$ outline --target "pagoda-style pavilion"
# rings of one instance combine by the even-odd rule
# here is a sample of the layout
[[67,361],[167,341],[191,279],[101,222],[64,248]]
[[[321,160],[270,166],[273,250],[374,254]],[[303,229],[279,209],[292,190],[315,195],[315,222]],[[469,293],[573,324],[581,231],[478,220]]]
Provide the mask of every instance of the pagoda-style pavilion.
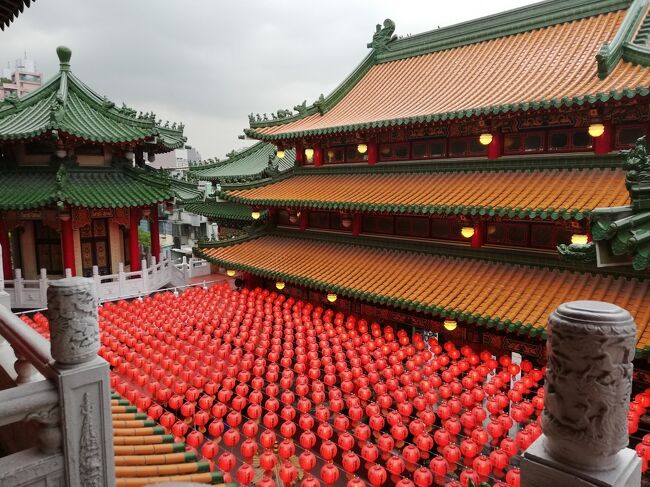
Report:
[[167,152],[184,144],[183,127],[156,122],[154,114],[140,114],[124,105],[120,107],[97,94],[75,76],[70,69],[71,50],[59,46],[60,72],[37,91],[22,98],[9,97],[0,103],[0,243],[3,253],[4,279],[12,279],[12,269],[20,268],[25,278],[34,279],[42,268],[50,275],[93,275],[93,267],[101,274],[116,273],[120,264],[130,264],[130,271],[140,270],[140,251],[138,228],[141,218],[151,219],[153,257],[157,260],[160,255],[158,232],[158,204],[173,200],[175,193],[169,181],[144,168],[144,153],[152,160],[156,153]]
[[218,191],[250,188],[272,181],[273,177],[285,174],[295,166],[295,151],[291,149],[284,151],[277,151],[275,144],[260,142],[240,151],[231,151],[225,160],[210,164],[190,168],[190,179],[209,182],[216,186],[217,192],[201,201],[188,201],[182,206],[186,211],[207,217],[211,221],[218,224],[219,239],[229,238],[244,235],[248,226],[267,221],[268,213],[266,209],[254,214],[250,206],[221,199],[218,195]]
[[222,188],[219,198],[270,213],[268,231],[234,241],[202,245],[198,254],[231,271],[240,271],[251,282],[354,313],[403,326],[416,326],[450,339],[502,353],[515,352],[543,362],[546,318],[563,300],[588,299],[610,301],[629,309],[638,323],[636,380],[649,383],[647,358],[650,354],[650,298],[648,275],[627,265],[597,267],[591,229],[595,210],[631,204],[626,181],[625,152],[650,130],[650,21],[648,0],[564,0],[539,3],[482,19],[398,39],[392,20],[378,26],[369,45],[370,53],[332,94],[270,116],[251,116],[247,135],[276,145],[278,151],[296,150],[296,169],[246,188]]

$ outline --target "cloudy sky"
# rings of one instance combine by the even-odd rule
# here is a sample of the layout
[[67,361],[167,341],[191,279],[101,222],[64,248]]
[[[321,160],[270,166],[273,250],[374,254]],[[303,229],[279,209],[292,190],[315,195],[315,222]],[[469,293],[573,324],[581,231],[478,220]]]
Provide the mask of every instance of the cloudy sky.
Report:
[[198,148],[204,158],[221,157],[229,150],[251,144],[236,138],[248,124],[247,113],[269,112],[292,107],[306,99],[310,104],[322,93],[327,94],[349,74],[365,55],[376,24],[388,17],[396,21],[396,35],[419,33],[536,2],[531,0],[329,0],[38,0],[0,36],[0,66],[19,57],[26,51],[47,78],[57,71],[56,45],[66,45],[72,49],[72,71],[96,91],[119,104],[123,101],[136,110],[155,111],[160,119],[185,122],[189,144]]

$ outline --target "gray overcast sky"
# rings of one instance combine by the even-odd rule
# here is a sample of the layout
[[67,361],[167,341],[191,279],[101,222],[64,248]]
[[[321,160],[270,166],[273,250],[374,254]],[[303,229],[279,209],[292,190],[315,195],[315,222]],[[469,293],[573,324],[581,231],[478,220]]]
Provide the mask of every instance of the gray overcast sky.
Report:
[[323,0],[37,0],[0,37],[0,66],[19,57],[26,51],[48,79],[57,71],[56,45],[66,45],[72,49],[72,71],[96,91],[117,103],[125,102],[136,110],[155,111],[160,119],[185,122],[188,143],[198,148],[204,158],[223,155],[230,150],[251,144],[236,138],[248,124],[247,114],[290,108],[306,99],[310,104],[322,93],[327,94],[349,74],[365,55],[376,24],[388,17],[396,21],[396,35],[414,34],[536,2],[532,0]]

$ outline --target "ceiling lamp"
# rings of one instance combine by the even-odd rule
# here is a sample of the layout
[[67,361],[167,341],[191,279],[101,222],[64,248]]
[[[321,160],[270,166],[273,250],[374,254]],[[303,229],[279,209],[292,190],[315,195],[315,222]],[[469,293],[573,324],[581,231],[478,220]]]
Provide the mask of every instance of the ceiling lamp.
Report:
[[571,238],[571,243],[574,244],[580,245],[584,245],[588,243],[588,236],[584,234],[573,234]]
[[227,269],[226,272],[227,276],[232,277],[234,277],[236,273],[236,270],[232,269]]
[[603,135],[605,131],[605,126],[601,123],[594,123],[596,124],[591,124],[589,127],[588,132],[591,137],[595,138],[599,137]]
[[465,238],[472,238],[475,232],[474,228],[469,226],[463,226],[461,230],[461,235]]
[[367,145],[362,143],[357,146],[357,149],[359,153],[364,154],[366,153],[368,149]]
[[279,149],[278,151],[277,149],[276,156],[277,158],[282,159],[285,157],[285,151],[281,149]]
[[281,281],[277,281],[275,284],[276,288],[279,290],[281,290],[285,288],[285,282]]
[[261,213],[258,211],[256,210],[251,213],[251,216],[253,220],[257,220],[261,217]]
[[445,320],[443,325],[446,330],[451,331],[455,330],[457,327],[457,322],[454,320],[448,319],[446,320]]
[[306,148],[304,151],[306,157],[308,161],[312,161],[314,154],[314,149],[312,148]]
[[488,145],[492,142],[493,138],[493,135],[489,133],[484,133],[480,135],[479,140],[482,145]]
[[327,299],[330,303],[334,303],[337,299],[337,295],[334,293],[328,293],[327,295]]

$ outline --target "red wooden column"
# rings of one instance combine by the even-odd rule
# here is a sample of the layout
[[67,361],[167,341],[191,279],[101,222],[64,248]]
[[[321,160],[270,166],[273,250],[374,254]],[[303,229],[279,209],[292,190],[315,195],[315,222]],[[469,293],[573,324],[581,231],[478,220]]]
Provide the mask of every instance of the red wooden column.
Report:
[[375,142],[369,142],[367,145],[367,161],[369,165],[373,165],[377,163],[378,161],[378,144]]
[[481,247],[485,243],[486,231],[487,223],[479,221],[474,223],[473,227],[474,229],[474,233],[471,239],[471,247],[476,248]]
[[71,216],[69,215],[60,215],[61,223],[61,230],[63,253],[63,259],[64,269],[70,269],[72,276],[76,276],[76,266],[74,248],[74,240]]
[[487,146],[488,150],[488,159],[498,159],[502,154],[503,140],[502,135],[499,131],[492,133],[492,139],[491,143]]
[[138,230],[141,212],[140,208],[130,208],[130,225],[129,238],[130,260],[131,260],[130,267],[131,272],[133,272],[141,270],[139,234]]
[[5,280],[9,280],[13,279],[12,265],[11,260],[11,247],[9,239],[9,235],[3,216],[0,220],[0,243],[2,254],[3,276]]
[[299,226],[300,230],[306,230],[308,226],[309,214],[308,210],[304,209],[300,210],[299,222]]
[[298,144],[296,144],[295,149],[295,154],[296,164],[300,166],[304,164],[304,149],[302,145]]
[[150,218],[151,251],[156,263],[160,263],[160,256],[161,250],[160,243],[159,224],[158,205],[152,205],[150,211],[151,211]]
[[323,151],[322,147],[318,146],[313,147],[314,152],[313,157],[313,162],[315,167],[319,167],[322,165],[323,161]]
[[612,150],[613,142],[613,128],[611,122],[602,122],[605,128],[604,132],[601,136],[593,138],[593,149],[595,154],[608,154]]
[[352,234],[353,236],[357,236],[361,234],[362,226],[362,215],[359,213],[354,213],[352,219]]

